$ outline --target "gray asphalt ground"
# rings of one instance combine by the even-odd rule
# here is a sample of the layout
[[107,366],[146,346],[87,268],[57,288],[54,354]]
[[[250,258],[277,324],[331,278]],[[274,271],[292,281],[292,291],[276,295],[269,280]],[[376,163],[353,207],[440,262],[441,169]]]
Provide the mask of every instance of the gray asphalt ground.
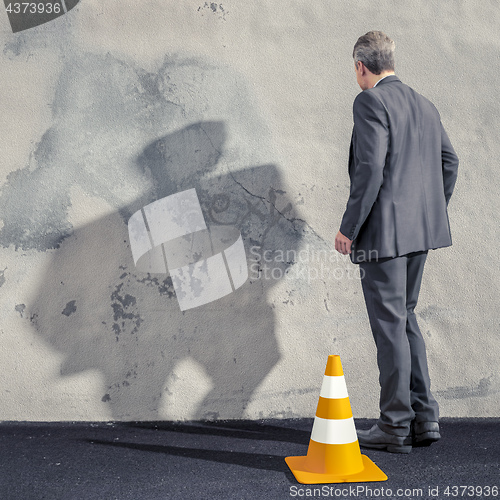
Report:
[[[428,448],[415,448],[407,455],[361,449],[389,476],[386,482],[304,486],[297,482],[284,461],[285,456],[306,455],[313,419],[174,423],[168,422],[102,423],[0,423],[1,468],[0,477],[0,500],[73,500],[258,499],[323,498],[441,498],[500,498],[500,418],[490,419],[442,419],[441,424],[442,439]],[[373,420],[356,419],[356,428],[361,429],[372,427]]]

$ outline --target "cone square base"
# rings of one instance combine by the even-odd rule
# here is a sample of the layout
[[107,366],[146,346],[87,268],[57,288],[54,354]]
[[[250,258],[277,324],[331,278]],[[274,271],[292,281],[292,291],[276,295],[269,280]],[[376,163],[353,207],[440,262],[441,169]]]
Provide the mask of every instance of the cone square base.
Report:
[[384,481],[388,479],[387,475],[369,458],[365,455],[361,455],[364,467],[362,471],[354,474],[345,474],[341,475],[325,473],[318,473],[309,471],[304,468],[305,460],[308,456],[298,456],[284,458],[287,464],[298,482],[302,484],[348,483],[355,482],[371,482]]

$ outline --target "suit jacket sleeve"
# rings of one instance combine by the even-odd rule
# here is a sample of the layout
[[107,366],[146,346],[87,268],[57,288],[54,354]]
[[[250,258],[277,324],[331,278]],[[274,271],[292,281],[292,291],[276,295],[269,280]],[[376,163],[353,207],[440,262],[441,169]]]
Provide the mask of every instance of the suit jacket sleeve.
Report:
[[342,234],[353,241],[358,235],[359,231],[369,214],[376,200],[383,181],[384,168],[389,146],[389,128],[387,112],[380,100],[369,91],[363,91],[356,97],[353,107],[354,124],[351,155],[353,155],[350,172],[350,179],[351,183],[350,194],[340,228]]
[[450,199],[453,192],[456,181],[459,161],[445,130],[441,123],[442,165],[443,181],[446,204],[448,205]]

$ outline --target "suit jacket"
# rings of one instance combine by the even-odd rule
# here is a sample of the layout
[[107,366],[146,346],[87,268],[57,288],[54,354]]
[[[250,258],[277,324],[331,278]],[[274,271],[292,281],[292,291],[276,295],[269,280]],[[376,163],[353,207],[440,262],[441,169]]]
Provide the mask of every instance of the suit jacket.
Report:
[[339,231],[353,241],[351,259],[354,263],[381,258],[401,256],[414,252],[446,247],[452,244],[447,211],[447,206],[453,191],[457,175],[458,158],[442,125],[438,111],[431,102],[400,81],[394,74],[383,79],[373,88],[361,92],[354,101],[353,112],[354,123],[349,156],[350,195]]

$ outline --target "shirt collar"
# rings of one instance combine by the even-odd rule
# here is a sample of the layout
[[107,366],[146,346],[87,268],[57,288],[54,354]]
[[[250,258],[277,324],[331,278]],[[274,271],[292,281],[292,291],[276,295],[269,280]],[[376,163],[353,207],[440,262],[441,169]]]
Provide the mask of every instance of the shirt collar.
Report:
[[382,78],[376,82],[373,88],[377,86],[381,81],[390,76],[396,76],[393,74],[389,74],[391,75],[387,75]]

